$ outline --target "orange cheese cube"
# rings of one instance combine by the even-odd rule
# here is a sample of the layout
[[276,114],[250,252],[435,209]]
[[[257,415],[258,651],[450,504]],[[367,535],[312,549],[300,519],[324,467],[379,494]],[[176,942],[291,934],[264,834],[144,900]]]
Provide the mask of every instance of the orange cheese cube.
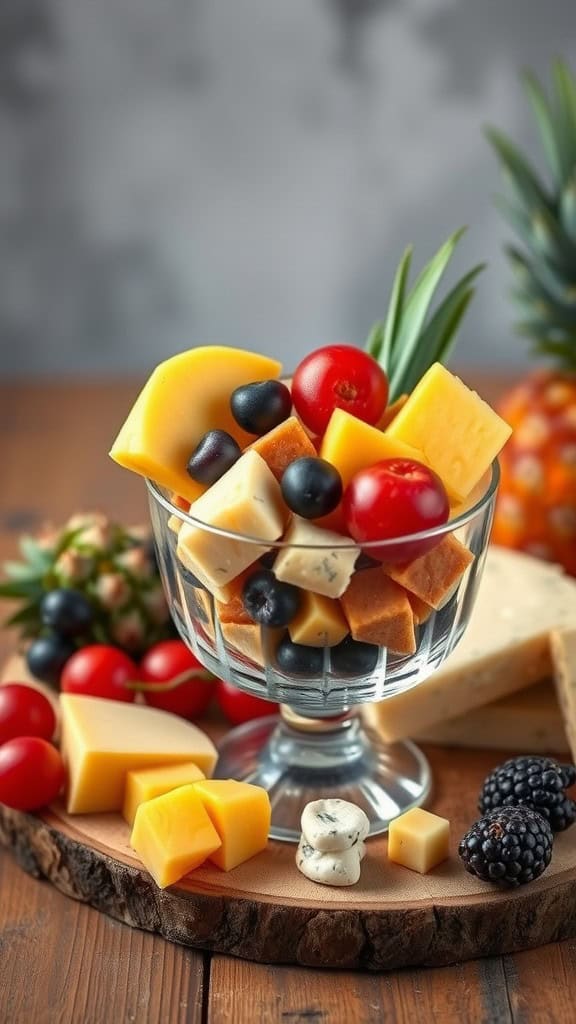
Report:
[[301,457],[316,457],[316,450],[311,440],[298,419],[292,416],[259,438],[250,445],[248,450],[255,450],[264,460],[278,481],[280,481],[285,470],[290,463]]
[[270,802],[267,792],[261,787],[244,782],[232,780],[205,780],[195,784],[195,790],[221,840],[221,845],[209,855],[211,861],[224,871],[229,871],[266,848],[270,826],[271,812]]
[[160,888],[164,888],[176,882],[201,864],[221,847],[221,840],[196,790],[197,783],[183,786],[141,804],[137,809],[130,843]]
[[242,592],[245,581],[253,572],[262,567],[257,565],[252,565],[237,576],[225,589],[226,601],[216,600],[216,613],[218,618],[221,623],[237,623],[241,624],[252,623],[252,620],[245,609],[242,597]]
[[430,871],[449,856],[450,824],[448,820],[421,808],[413,808],[390,822],[388,834],[388,856],[389,860],[422,874]]
[[422,453],[402,441],[391,437],[374,426],[367,424],[341,409],[335,409],[330,419],[321,443],[320,456],[337,468],[342,478],[344,489],[355,474],[381,460],[391,458],[406,458],[424,461]]
[[132,771],[127,774],[122,814],[129,825],[133,824],[137,810],[140,804],[171,791],[180,786],[190,784],[205,778],[204,774],[193,762],[181,764]]
[[425,373],[403,407],[386,430],[386,436],[411,446],[421,452],[424,460],[441,478],[452,501],[464,501],[488,469],[512,432],[508,424],[475,393],[440,364],[436,363]]
[[393,653],[412,654],[416,649],[413,613],[407,596],[403,588],[392,581],[381,566],[358,571],[353,576],[347,589],[340,599],[353,639],[389,648]]
[[306,646],[329,647],[339,644],[349,632],[348,624],[343,614],[338,601],[310,591],[302,591],[300,609],[288,627],[292,642]]
[[469,550],[461,544],[453,534],[447,534],[433,549],[406,565],[387,567],[386,571],[390,578],[435,609],[441,608],[451,596],[467,568],[473,560],[473,556]]
[[407,591],[407,596],[412,609],[415,625],[421,625],[426,622],[434,610],[431,606],[414,594]]

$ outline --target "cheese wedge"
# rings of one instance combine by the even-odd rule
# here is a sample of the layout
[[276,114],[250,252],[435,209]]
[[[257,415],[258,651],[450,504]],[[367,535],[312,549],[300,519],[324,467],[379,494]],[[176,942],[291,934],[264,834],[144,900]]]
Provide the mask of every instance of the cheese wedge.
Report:
[[216,749],[208,737],[193,724],[175,715],[149,707],[72,694],[62,694],[60,700],[61,707],[62,751],[68,774],[67,809],[70,814],[122,811],[127,772],[155,766],[193,762],[206,774],[212,774],[217,758]]
[[110,456],[123,467],[149,478],[192,502],[207,488],[192,480],[186,470],[187,462],[202,436],[212,428],[220,428],[231,434],[242,447],[254,439],[238,426],[230,411],[230,395],[235,388],[253,382],[278,377],[282,365],[275,360],[256,353],[219,346],[197,348],[177,354],[157,366],[137,398],[110,451]]
[[564,576],[559,568],[518,552],[492,547],[489,551],[477,601],[467,630],[458,647],[447,660],[428,680],[413,688],[379,703],[368,706],[365,712],[370,723],[390,742],[417,735],[424,730],[517,691],[552,675],[549,634],[552,629],[572,626],[576,619],[576,582]]
[[332,414],[322,440],[319,455],[338,469],[344,489],[354,475],[382,460],[392,458],[402,458],[423,461],[423,455],[413,447],[385,433],[378,427],[367,424],[344,410],[336,408]]
[[576,626],[562,631],[554,631],[551,636],[551,646],[554,669],[556,689],[573,760],[576,760]]

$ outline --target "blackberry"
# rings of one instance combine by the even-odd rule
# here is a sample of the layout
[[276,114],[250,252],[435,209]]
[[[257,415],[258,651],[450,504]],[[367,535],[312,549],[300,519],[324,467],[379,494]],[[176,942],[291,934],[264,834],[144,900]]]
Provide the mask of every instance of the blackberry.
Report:
[[553,834],[549,823],[541,814],[525,806],[497,808],[474,823],[459,844],[459,855],[467,871],[481,879],[494,884],[501,888],[514,888],[533,881],[545,871],[551,860],[553,843]]
[[554,832],[565,830],[576,821],[576,803],[566,795],[565,790],[576,783],[576,768],[572,765],[562,765],[553,759],[537,756],[522,756],[507,761],[493,770],[486,778],[479,796],[478,808],[481,813],[486,813],[498,807],[525,806],[535,810],[548,820]]

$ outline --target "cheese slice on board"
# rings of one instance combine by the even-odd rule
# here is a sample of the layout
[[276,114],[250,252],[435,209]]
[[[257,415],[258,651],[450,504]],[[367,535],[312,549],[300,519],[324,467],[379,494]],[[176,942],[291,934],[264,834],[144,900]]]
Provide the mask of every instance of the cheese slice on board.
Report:
[[486,705],[418,732],[413,738],[421,742],[459,748],[474,748],[544,754],[548,753],[565,754],[570,752],[566,731],[553,683],[545,681]]
[[572,628],[561,631],[554,631],[551,636],[551,647],[555,673],[555,679],[556,689],[573,760],[576,760],[576,618]]
[[492,546],[489,551],[479,593],[469,626],[459,645],[441,668],[425,682],[405,692],[366,708],[367,719],[389,743],[421,734],[423,730],[459,716],[551,676],[552,668],[549,635],[552,629],[568,627],[576,622],[576,582],[563,575],[560,568],[516,552]]
[[208,775],[213,771],[217,756],[215,747],[206,735],[191,723],[177,716],[154,708],[75,694],[61,694],[62,751],[68,774],[67,811],[71,814],[93,813],[122,810],[126,778],[129,771],[156,766],[192,762]]

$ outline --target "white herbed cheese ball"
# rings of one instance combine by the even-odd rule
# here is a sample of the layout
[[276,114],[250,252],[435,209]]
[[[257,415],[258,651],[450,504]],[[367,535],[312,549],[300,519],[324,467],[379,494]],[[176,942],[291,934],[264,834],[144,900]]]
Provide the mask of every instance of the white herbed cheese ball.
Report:
[[315,800],[307,804],[302,814],[301,825],[303,836],[313,848],[321,852],[340,852],[350,849],[366,838],[369,832],[369,819],[363,810],[351,802],[336,798]]
[[365,851],[364,843],[360,841],[352,848],[338,852],[323,852],[315,850],[302,835],[296,854],[296,864],[301,873],[312,881],[322,884],[336,886],[354,885],[360,880],[361,860]]

